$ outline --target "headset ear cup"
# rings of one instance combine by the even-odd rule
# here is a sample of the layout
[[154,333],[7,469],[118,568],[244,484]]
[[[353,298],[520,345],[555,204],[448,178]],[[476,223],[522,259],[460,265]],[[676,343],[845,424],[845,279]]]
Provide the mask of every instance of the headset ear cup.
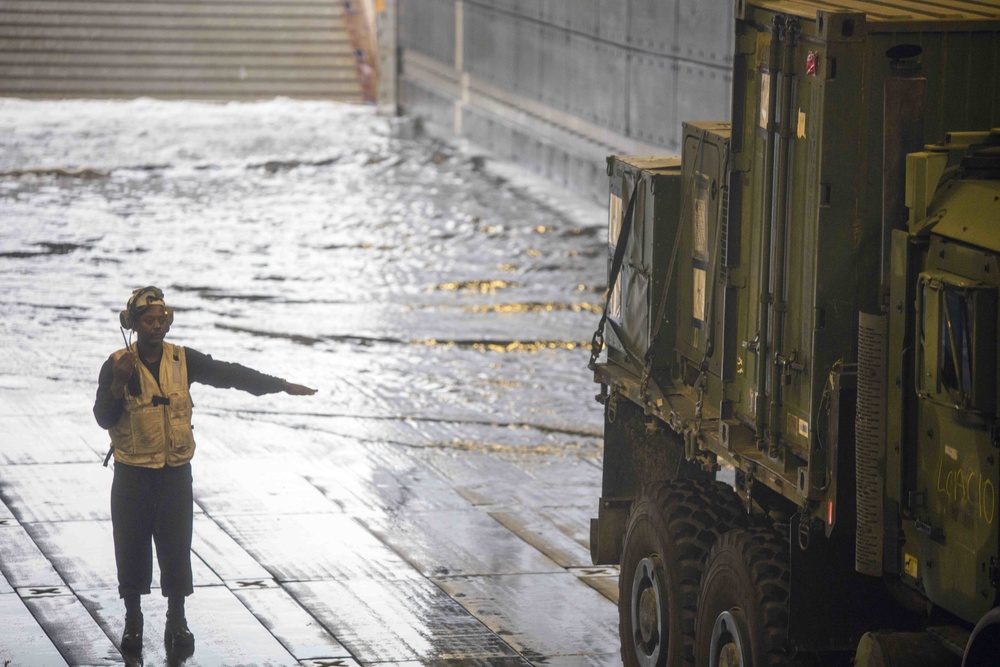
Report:
[[120,312],[120,323],[123,328],[132,331],[134,322],[132,310],[137,298],[145,289],[135,289],[132,293],[124,310]]

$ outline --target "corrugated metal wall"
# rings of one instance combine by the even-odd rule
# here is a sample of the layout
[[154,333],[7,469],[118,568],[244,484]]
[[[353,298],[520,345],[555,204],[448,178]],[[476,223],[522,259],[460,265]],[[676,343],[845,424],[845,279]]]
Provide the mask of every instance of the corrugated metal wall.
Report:
[[24,97],[149,97],[199,99],[254,99],[278,96],[361,101],[363,96],[349,21],[358,8],[343,0],[181,0],[173,3],[168,0],[0,0],[0,95]]
[[400,90],[401,106],[562,183],[601,199],[606,195],[605,156],[614,152],[641,155],[678,153],[682,120],[728,120],[730,108],[734,4],[728,0],[432,0],[400,0],[401,63]]

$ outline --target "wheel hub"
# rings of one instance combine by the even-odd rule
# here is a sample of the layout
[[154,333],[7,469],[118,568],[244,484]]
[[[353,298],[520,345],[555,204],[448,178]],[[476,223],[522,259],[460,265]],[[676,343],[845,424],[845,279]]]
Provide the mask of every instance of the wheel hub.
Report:
[[633,634],[636,651],[636,656],[641,667],[660,667],[666,652],[665,648],[668,622],[662,567],[657,555],[653,554],[638,563],[633,580],[631,600],[631,617],[633,621]]
[[646,645],[655,643],[657,639],[657,630],[658,612],[656,608],[656,603],[655,596],[651,587],[643,590],[639,604],[639,611],[638,624],[642,641]]
[[712,631],[709,667],[749,667],[753,664],[748,653],[749,645],[746,619],[741,609],[736,608],[719,613]]

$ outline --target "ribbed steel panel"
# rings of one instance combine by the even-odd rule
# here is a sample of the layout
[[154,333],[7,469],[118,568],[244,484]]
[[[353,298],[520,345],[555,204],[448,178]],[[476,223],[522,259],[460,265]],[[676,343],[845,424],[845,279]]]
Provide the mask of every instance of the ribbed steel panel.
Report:
[[462,124],[463,136],[477,144],[492,150],[493,148],[490,144],[490,136],[489,121],[482,111],[474,107],[467,107],[462,110]]
[[361,101],[363,94],[358,80],[356,51],[343,3],[318,0],[265,1],[261,0],[211,0],[170,3],[117,0],[0,0],[0,94],[27,97],[122,97],[151,96],[168,98],[249,99],[280,96]]
[[572,31],[596,37],[599,33],[599,26],[601,15],[600,6],[602,0],[550,0],[554,1],[561,1],[567,16],[566,27]]
[[[494,39],[495,59],[490,64],[492,79],[497,85],[512,91],[516,86],[517,46],[517,26],[519,22],[516,18],[504,13],[490,10],[489,20],[493,29]],[[466,48],[472,46],[467,39]]]
[[567,60],[567,96],[565,109],[575,116],[586,118],[592,117],[594,104],[605,92],[598,86],[594,76],[599,65],[596,49],[597,44],[594,40],[578,36],[572,33],[567,33],[566,42],[568,53],[572,54]]
[[[504,153],[509,143],[517,161],[533,160],[548,173],[563,167],[573,172],[559,177],[593,182],[596,193],[604,190],[603,162],[596,165],[597,177],[591,180],[589,161],[615,151],[678,150],[682,117],[725,119],[728,115],[734,6],[731,2],[700,2],[696,0],[400,0],[408,30],[403,55],[403,76],[425,79],[422,85],[437,86],[433,66],[423,60],[407,73],[407,49],[432,58],[446,67],[454,67],[454,35],[443,36],[443,27],[454,31],[455,7],[461,6],[463,43],[460,49],[471,96],[458,102],[463,108],[462,122],[453,126],[465,135]],[[523,128],[523,139],[516,132],[508,139],[506,130],[483,129],[497,122],[512,129]],[[403,107],[420,114],[425,111],[417,99],[403,99]],[[554,142],[568,140],[581,144],[555,150]],[[468,107],[483,105],[488,121]],[[441,119],[438,107],[426,111]],[[530,138],[541,139],[536,150]],[[442,121],[452,127],[453,119]]]
[[568,154],[557,146],[547,144],[545,147],[545,175],[550,179],[561,185],[566,185],[568,181],[568,169],[571,161]]
[[677,40],[677,22],[678,0],[630,0],[630,12],[629,43],[638,49],[664,55],[677,55],[679,47]]
[[521,164],[537,173],[542,171],[543,164],[543,158],[544,152],[539,138],[527,132],[519,130],[515,130],[513,134],[513,149]]
[[600,14],[599,10],[600,0],[542,0],[540,4],[540,19],[545,22],[559,27],[593,36],[597,35]]
[[428,118],[433,122],[443,126],[449,126],[454,118],[454,99],[446,94],[424,85],[419,85],[410,80],[403,79],[401,86],[402,97],[407,100],[407,104],[420,109],[421,115]]
[[[561,28],[568,28],[570,23],[570,15],[572,8],[568,6],[567,0],[541,0],[539,4],[540,8],[540,19],[545,22]],[[586,3],[590,0],[575,0],[582,4]]]
[[731,66],[734,40],[732,33],[734,4],[730,2],[723,3],[724,9],[709,3],[702,3],[695,0],[682,0],[678,5],[677,38],[677,55],[681,58],[708,64]]
[[482,78],[487,81],[494,82],[490,62],[495,50],[495,39],[491,22],[492,10],[477,4],[467,3],[463,5],[463,31],[464,35],[463,48],[463,59],[464,67],[471,73]]
[[680,150],[677,127],[681,124],[677,114],[677,63],[674,59],[657,55],[633,55],[629,75],[629,122],[632,136],[643,142],[668,148],[673,151]]
[[676,112],[681,122],[692,119],[718,121],[729,120],[731,109],[731,89],[732,73],[728,68],[706,66],[696,63],[681,61],[676,66],[677,81]]
[[[546,0],[516,0],[516,10],[519,15],[525,17],[542,21],[542,17],[545,10],[545,4]],[[488,2],[491,0],[476,0],[480,2]]]
[[531,21],[517,21],[516,26],[515,82],[515,91],[532,99],[541,99],[542,90],[543,45],[542,34],[543,27],[539,24]]
[[[627,50],[621,46],[610,44],[597,43],[595,50],[595,67],[588,78],[593,80],[588,111],[584,114],[586,119],[601,127],[605,127],[624,136],[627,132],[628,104],[629,63]],[[582,87],[586,89],[588,85],[584,82]],[[600,90],[600,94],[593,93]]]
[[518,9],[518,0],[492,0],[491,4],[495,8],[501,11],[512,13],[517,13]]
[[489,83],[511,89],[515,87],[515,78],[516,61],[515,52],[517,43],[516,20],[505,13],[475,5],[469,4],[464,7],[464,28],[466,38],[464,42],[464,58],[466,69],[471,73]]
[[491,117],[489,124],[490,147],[498,153],[505,156],[509,156],[513,155],[513,130],[510,125],[499,120]]
[[623,133],[625,129],[628,87],[627,51],[622,47],[608,45],[586,37],[570,34],[568,48],[572,56],[569,60],[568,87],[569,91],[567,111],[591,123]]
[[570,74],[574,55],[570,51],[569,35],[564,31],[548,26],[543,26],[541,31],[542,73],[542,88],[541,101],[555,108],[568,111],[570,94]]
[[401,2],[399,8],[400,41],[403,47],[424,54],[450,66],[455,66],[456,38],[455,0],[421,0],[417,3],[411,0]]
[[628,28],[629,3],[618,0],[599,0],[598,9],[598,35],[601,39],[619,44],[627,44]]
[[603,183],[606,187],[607,177],[604,166],[600,162],[575,159],[568,161],[566,174],[563,179],[563,186],[582,187],[591,190],[595,190]]

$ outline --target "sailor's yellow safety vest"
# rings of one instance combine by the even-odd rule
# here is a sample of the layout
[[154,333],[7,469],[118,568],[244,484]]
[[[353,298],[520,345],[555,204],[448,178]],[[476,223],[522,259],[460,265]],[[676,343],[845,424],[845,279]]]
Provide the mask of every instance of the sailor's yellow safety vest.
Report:
[[[147,468],[160,468],[166,465],[174,467],[187,463],[193,456],[195,448],[191,420],[193,406],[189,391],[185,350],[182,346],[177,346],[164,342],[158,382],[146,366],[140,362],[135,365],[140,379],[141,393],[136,397],[125,388],[125,410],[110,432],[116,462]],[[125,352],[125,348],[111,355],[116,362]]]

